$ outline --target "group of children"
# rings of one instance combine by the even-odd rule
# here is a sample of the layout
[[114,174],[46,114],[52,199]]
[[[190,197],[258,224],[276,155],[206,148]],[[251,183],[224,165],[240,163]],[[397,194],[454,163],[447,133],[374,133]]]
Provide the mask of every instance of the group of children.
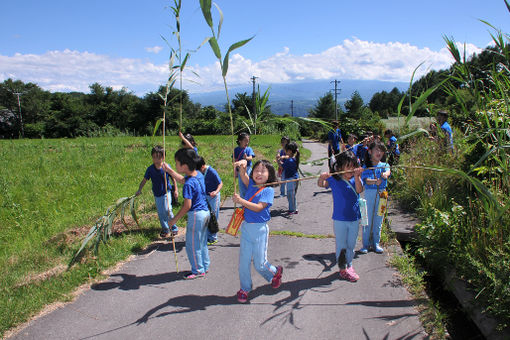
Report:
[[[215,169],[206,165],[204,160],[198,154],[196,144],[191,136],[179,134],[184,146],[174,154],[176,171],[165,162],[163,148],[156,146],[151,151],[153,163],[147,170],[136,194],[139,195],[147,180],[151,180],[153,192],[162,229],[161,236],[166,237],[170,232],[172,236],[177,234],[176,221],[188,214],[185,247],[192,271],[185,275],[186,280],[205,276],[211,263],[207,246],[216,242],[216,235],[209,235],[207,226],[211,212],[218,217],[222,183]],[[357,149],[364,149],[363,166],[360,166],[359,157],[354,151],[354,143],[349,135],[348,146],[331,155],[335,160],[331,172],[320,174],[318,186],[331,189],[333,198],[333,220],[336,242],[336,252],[341,278],[353,282],[359,279],[352,265],[361,216],[360,205],[360,193],[365,192],[369,224],[362,226],[363,245],[359,252],[366,253],[371,249],[378,253],[384,252],[379,244],[382,216],[376,216],[375,212],[390,173],[388,164],[381,161],[386,151],[386,146],[375,138],[356,145]],[[239,184],[239,194],[234,193],[233,201],[245,208],[241,232],[239,266],[240,289],[237,294],[238,302],[248,301],[248,293],[252,290],[251,267],[252,259],[255,268],[276,290],[281,284],[283,267],[271,265],[267,259],[270,211],[274,198],[274,188],[278,176],[271,162],[261,159],[251,166],[255,154],[249,144],[249,134],[241,133],[238,137],[233,159]],[[296,196],[298,184],[300,155],[297,143],[284,136],[281,140],[281,147],[276,156],[279,175],[282,181],[290,181],[280,185],[280,194],[288,198],[289,214],[298,214]],[[172,214],[170,188],[182,184],[183,203],[176,215]]]

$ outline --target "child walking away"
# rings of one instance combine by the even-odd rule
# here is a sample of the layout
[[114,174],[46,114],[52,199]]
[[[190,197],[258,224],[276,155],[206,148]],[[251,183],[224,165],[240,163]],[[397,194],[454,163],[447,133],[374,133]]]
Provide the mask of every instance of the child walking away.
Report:
[[[297,179],[300,177],[298,171],[299,167],[300,155],[297,143],[291,142],[285,146],[286,155],[280,157],[284,175],[286,180]],[[289,214],[298,214],[296,195],[297,193],[298,181],[285,183],[287,184],[287,197],[289,205]]]
[[[170,168],[169,173],[179,182],[183,184],[183,202],[181,208],[171,221],[174,224],[186,214],[188,214],[185,245],[187,254],[191,267],[191,272],[185,275],[184,279],[194,279],[200,277],[204,277],[209,268],[210,262],[207,244],[207,226],[210,216],[209,209],[207,205],[204,178],[201,172],[196,170],[198,161],[198,157],[193,149],[182,148],[175,153],[176,168],[179,173]],[[185,176],[180,175],[179,172],[185,175]]]
[[384,134],[386,140],[386,144],[388,151],[388,157],[387,157],[389,165],[397,164],[399,159],[400,155],[399,145],[397,143],[397,139],[394,135],[391,129],[387,129]]
[[[238,146],[234,150],[234,162],[237,162],[243,159],[247,161],[247,174],[250,175],[251,170],[252,160],[255,156],[254,152],[251,147],[248,146],[250,141],[250,136],[247,132],[242,132],[238,135],[237,142]],[[239,191],[242,198],[246,191],[246,187],[241,179],[237,173],[237,167],[236,170],[236,175],[238,178]]]
[[[285,136],[284,135],[281,139],[281,148],[277,153],[276,157],[276,161],[278,165],[278,175],[281,179],[281,181],[285,181],[286,180],[281,163],[281,161],[280,157],[286,155],[285,148],[285,147],[290,141],[289,137]],[[282,183],[280,186],[280,196],[285,196],[286,183]]]
[[[205,183],[206,192],[206,196],[207,202],[210,208],[211,214],[212,212],[215,216],[218,220],[221,200],[220,191],[223,187],[223,183],[216,170],[210,165],[206,165],[203,157],[199,157],[197,165],[197,169],[203,174]],[[211,233],[207,228],[207,244],[212,245],[217,243],[217,233]]]
[[171,223],[172,227],[170,231],[169,224],[169,216],[172,220],[174,216],[171,208],[172,200],[170,178],[172,179],[173,184],[177,189],[177,184],[175,178],[171,177],[168,171],[165,171],[165,168],[170,168],[164,161],[164,151],[162,146],[154,146],[151,152],[153,163],[146,170],[144,177],[140,183],[139,188],[135,195],[140,195],[147,180],[152,180],[152,188],[161,228],[160,236],[163,238],[167,237],[171,232],[174,237],[178,232],[178,227],[173,223]]
[[183,135],[181,131],[179,131],[179,134],[178,134],[181,139],[181,141],[183,148],[186,148],[193,149],[196,153],[198,157],[198,149],[196,145],[197,145],[192,135],[188,133],[184,135]]
[[355,154],[352,151],[348,150],[336,156],[336,171],[349,171],[336,176],[329,173],[322,173],[318,180],[318,186],[325,188],[330,187],[333,195],[333,223],[336,242],[336,256],[340,271],[340,278],[347,280],[351,282],[356,282],[359,278],[354,269],[352,263],[359,227],[359,221],[361,217],[359,202],[359,195],[363,190],[363,185],[361,181],[362,168],[358,164]]
[[252,290],[251,267],[252,258],[255,269],[269,282],[271,282],[271,287],[275,289],[281,285],[283,266],[276,267],[270,264],[267,260],[267,250],[269,231],[267,223],[270,219],[270,213],[269,209],[273,203],[274,195],[274,191],[272,187],[256,187],[256,185],[262,185],[276,181],[276,176],[274,168],[268,160],[261,160],[256,163],[250,175],[247,174],[247,160],[242,160],[235,163],[239,168],[239,176],[243,181],[247,188],[244,198],[235,193],[233,196],[234,203],[238,203],[244,207],[244,220],[241,226],[241,233],[239,263],[239,275],[241,288],[237,294],[238,301],[243,303],[248,301],[248,293]]
[[381,253],[385,250],[379,245],[380,239],[382,222],[384,214],[379,215],[378,211],[380,196],[383,195],[387,196],[385,189],[387,185],[387,180],[391,173],[388,163],[380,162],[386,151],[385,145],[381,142],[372,142],[369,146],[365,162],[364,168],[373,167],[377,168],[374,170],[363,170],[362,179],[365,186],[365,198],[367,202],[368,221],[368,225],[363,226],[363,233],[362,238],[363,246],[359,252],[363,254],[367,253],[369,249],[373,249],[377,253]]

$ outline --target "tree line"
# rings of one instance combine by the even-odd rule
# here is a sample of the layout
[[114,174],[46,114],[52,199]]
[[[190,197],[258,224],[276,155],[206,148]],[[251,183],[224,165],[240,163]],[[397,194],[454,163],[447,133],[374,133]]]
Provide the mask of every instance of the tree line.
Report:
[[[140,97],[124,89],[118,90],[96,83],[89,86],[91,93],[71,92],[67,93],[46,91],[33,83],[25,83],[19,80],[8,79],[0,83],[0,138],[17,138],[22,136],[29,138],[54,138],[126,134],[138,136],[152,134],[155,124],[162,115],[164,107],[160,95],[166,90],[162,85],[158,90]],[[411,96],[411,100],[428,89],[439,84],[454,72],[454,64],[449,69],[429,72],[412,84],[410,91],[404,92],[395,88],[389,92],[384,91],[375,93],[367,104],[356,90],[343,107],[337,106],[336,110],[346,130],[359,130],[360,120],[368,126],[380,125],[380,118],[397,115],[397,108],[403,96]],[[224,128],[230,125],[228,114],[211,106],[205,106],[191,101],[186,91],[171,89],[168,99],[166,126],[170,133],[176,133],[179,128],[179,112],[182,102],[183,122],[183,130],[196,134],[224,134],[229,132]],[[256,129],[259,122],[260,133],[286,133],[286,124],[271,112],[271,107],[266,102],[262,107],[256,108],[257,114],[253,114],[253,102],[264,97],[258,90],[255,97],[246,93],[237,93],[231,102],[236,131]],[[444,85],[429,96],[427,104],[416,112],[417,116],[432,116],[436,108],[448,109],[451,113],[453,124],[460,123],[466,118],[459,107],[459,103],[450,95],[451,91]],[[467,63],[474,73],[482,75],[490,70],[491,65],[497,65],[507,62],[497,52],[496,47],[490,47],[477,55],[473,55]],[[335,103],[332,93],[326,93],[309,112],[309,117],[330,120],[335,119]],[[462,101],[469,107],[474,101],[467,90],[458,92],[465,97]],[[400,114],[406,115],[408,111],[408,99],[405,99]],[[448,85],[460,88],[461,84],[450,81]],[[358,127],[350,129],[350,124]],[[300,128],[302,133],[308,132]]]

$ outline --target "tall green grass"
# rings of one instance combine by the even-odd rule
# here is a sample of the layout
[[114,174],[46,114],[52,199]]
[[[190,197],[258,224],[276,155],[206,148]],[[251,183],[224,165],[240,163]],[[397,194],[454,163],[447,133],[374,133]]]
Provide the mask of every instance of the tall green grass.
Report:
[[[99,216],[120,197],[133,195],[147,168],[152,163],[150,152],[154,144],[160,143],[159,139],[147,137],[119,137],[115,138],[89,138],[46,140],[0,140],[0,157],[2,164],[0,171],[0,335],[13,326],[26,320],[48,303],[69,298],[68,294],[77,286],[99,275],[101,271],[141,249],[158,237],[159,225],[150,186],[146,186],[142,195],[137,198],[138,214],[141,230],[134,226],[132,232],[118,235],[99,248],[100,256],[95,259],[88,254],[68,271],[63,270],[79,247],[82,239]],[[222,190],[222,198],[231,195],[233,190],[233,180],[231,172],[230,136],[196,136],[199,152],[209,164],[216,168],[225,184]],[[259,158],[273,159],[280,142],[280,136],[253,136],[250,143]],[[167,161],[174,166],[173,154],[181,146],[179,137],[171,136],[166,139]]]

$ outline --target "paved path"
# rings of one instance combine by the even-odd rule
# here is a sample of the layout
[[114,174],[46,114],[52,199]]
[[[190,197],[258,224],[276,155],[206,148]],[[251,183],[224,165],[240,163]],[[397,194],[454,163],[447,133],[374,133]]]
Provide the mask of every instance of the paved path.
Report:
[[[183,271],[190,269],[185,253],[183,236],[178,237],[177,243],[180,273],[176,273],[171,246],[161,242],[128,262],[103,282],[94,285],[71,303],[35,320],[12,338],[17,339],[179,339],[314,339],[426,339],[409,293],[402,286],[394,270],[386,265],[387,255],[367,254],[356,257],[353,263],[361,279],[356,283],[339,280],[334,253],[334,238],[317,239],[279,235],[269,237],[268,260],[276,265],[284,265],[283,285],[275,291],[257,273],[253,273],[254,290],[250,294],[249,304],[239,304],[235,297],[239,284],[237,267],[239,239],[221,233],[219,244],[210,247],[212,265],[206,279],[187,281],[182,279]],[[325,235],[332,234],[332,201],[330,192],[318,187],[315,180],[302,181],[298,193],[299,215],[283,215],[287,207],[287,198],[275,197],[270,229]],[[304,142],[304,146],[312,151],[312,159],[323,158],[327,151],[324,145]],[[231,214],[231,201],[227,200],[221,213],[220,225],[225,226]],[[322,167],[302,165],[303,171],[318,174]]]

